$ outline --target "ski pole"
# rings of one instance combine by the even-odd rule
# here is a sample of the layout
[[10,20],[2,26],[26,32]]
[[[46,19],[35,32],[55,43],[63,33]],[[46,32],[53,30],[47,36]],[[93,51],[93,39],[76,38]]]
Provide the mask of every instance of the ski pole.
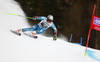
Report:
[[[15,14],[4,12],[1,13],[12,15],[16,16],[25,17],[25,16]],[[32,17],[28,17],[26,18],[33,19]]]

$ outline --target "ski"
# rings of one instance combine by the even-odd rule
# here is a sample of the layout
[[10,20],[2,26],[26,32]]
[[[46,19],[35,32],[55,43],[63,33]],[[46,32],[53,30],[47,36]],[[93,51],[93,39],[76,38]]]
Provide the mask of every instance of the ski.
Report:
[[20,36],[22,34],[14,30],[11,30],[11,32]]
[[24,33],[25,35],[36,39],[39,38],[35,35],[32,35],[28,33]]

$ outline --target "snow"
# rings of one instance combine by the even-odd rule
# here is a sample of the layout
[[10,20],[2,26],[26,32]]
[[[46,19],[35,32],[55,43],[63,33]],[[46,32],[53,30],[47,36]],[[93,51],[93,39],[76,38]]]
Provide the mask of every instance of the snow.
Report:
[[[28,25],[28,21],[25,17],[21,17],[5,14],[1,13],[3,12],[7,12],[10,13],[17,14],[25,16],[25,15],[21,8],[19,4],[13,0],[1,0],[0,3],[0,62],[98,62],[98,60],[92,58],[87,55],[88,56],[84,56],[85,52],[85,47],[83,46],[78,45],[69,43],[70,42],[64,42],[66,41],[59,38],[56,42],[55,40],[54,42],[52,37],[47,37],[40,35],[38,35],[39,38],[38,39],[34,39],[30,37],[26,36],[22,34],[22,36],[18,36],[10,32],[10,29],[17,29],[21,28],[30,27],[29,23]],[[97,52],[94,55],[98,58],[100,59],[100,50],[96,50],[91,48],[88,48],[89,50]]]

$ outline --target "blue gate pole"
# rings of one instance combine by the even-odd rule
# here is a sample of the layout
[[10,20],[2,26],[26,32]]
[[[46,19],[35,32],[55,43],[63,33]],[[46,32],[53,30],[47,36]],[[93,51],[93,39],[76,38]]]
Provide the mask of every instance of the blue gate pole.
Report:
[[82,38],[81,36],[80,45],[82,45]]
[[72,35],[71,33],[70,40],[70,44],[72,40]]

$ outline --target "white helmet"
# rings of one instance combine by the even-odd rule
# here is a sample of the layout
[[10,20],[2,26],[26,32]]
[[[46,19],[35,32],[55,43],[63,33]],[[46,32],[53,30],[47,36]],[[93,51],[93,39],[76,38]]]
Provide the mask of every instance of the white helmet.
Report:
[[48,19],[53,21],[53,16],[52,15],[48,15],[47,17]]

